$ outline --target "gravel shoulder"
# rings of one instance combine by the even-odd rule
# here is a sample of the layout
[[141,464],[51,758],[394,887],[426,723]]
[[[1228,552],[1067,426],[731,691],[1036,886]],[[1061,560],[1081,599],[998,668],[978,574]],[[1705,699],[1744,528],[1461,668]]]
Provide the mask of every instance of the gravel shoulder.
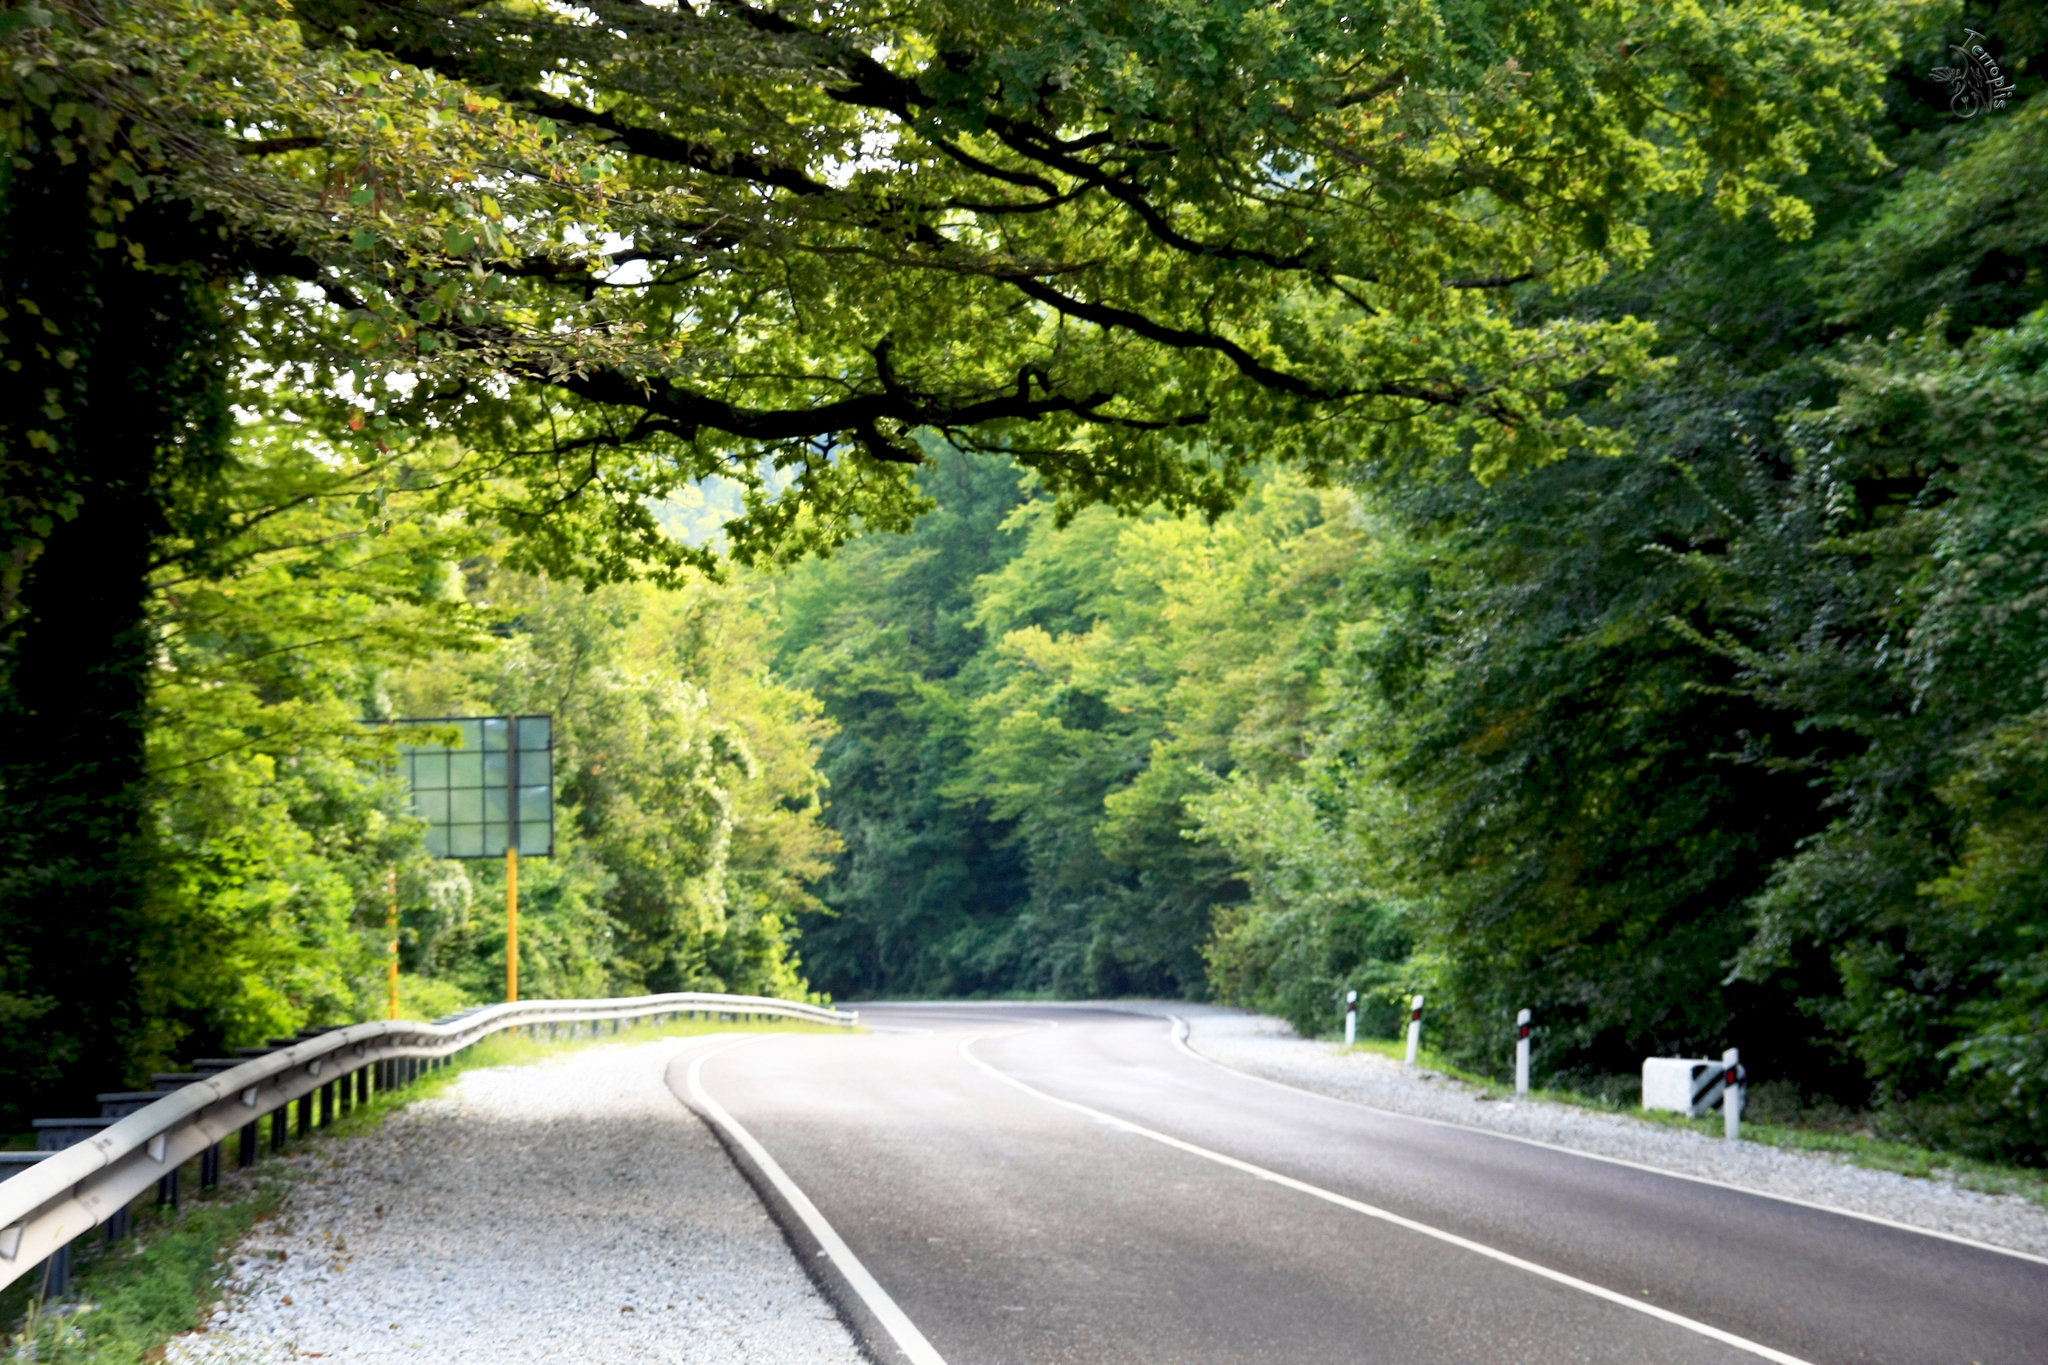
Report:
[[1940,1181],[1863,1168],[1834,1155],[1720,1140],[1619,1115],[1541,1101],[1490,1101],[1476,1088],[1427,1069],[1408,1070],[1391,1058],[1299,1037],[1285,1021],[1241,1011],[1194,1005],[1136,1003],[1122,1007],[1189,1020],[1191,1046],[1199,1055],[1242,1072],[1319,1094],[1399,1113],[1492,1131],[1875,1216],[2041,1256],[2048,1256],[2048,1209],[2021,1197],[1980,1194]]
[[467,1071],[440,1095],[393,1113],[377,1130],[296,1155],[298,1177],[281,1210],[233,1252],[223,1302],[203,1330],[172,1341],[166,1359],[174,1365],[291,1361],[316,1356],[343,1361],[499,1365],[570,1360],[738,1365],[855,1365],[865,1359],[712,1134],[668,1091],[662,1078],[673,1057],[708,1040],[687,1038],[587,1049],[535,1065]]

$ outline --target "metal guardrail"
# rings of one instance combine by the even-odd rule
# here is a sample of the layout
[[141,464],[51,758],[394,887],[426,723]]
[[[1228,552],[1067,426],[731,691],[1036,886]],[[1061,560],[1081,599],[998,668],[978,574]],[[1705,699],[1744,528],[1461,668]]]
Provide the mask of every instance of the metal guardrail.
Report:
[[283,1045],[201,1077],[99,1128],[100,1119],[67,1126],[92,1135],[37,1158],[0,1182],[0,1289],[54,1256],[61,1259],[73,1241],[103,1224],[122,1232],[132,1201],[155,1185],[160,1188],[196,1156],[217,1180],[223,1141],[240,1131],[240,1165],[252,1164],[259,1120],[273,1115],[272,1147],[281,1145],[290,1104],[301,1099],[300,1132],[311,1122],[311,1097],[320,1092],[323,1123],[334,1119],[337,1082],[354,1083],[341,1097],[344,1108],[368,1098],[371,1068],[382,1091],[409,1083],[418,1073],[412,1064],[445,1060],[495,1033],[519,1028],[703,1014],[733,1019],[768,1016],[844,1026],[856,1024],[858,1013],[763,997],[680,993],[602,1000],[539,1000],[478,1007],[434,1022],[379,1021],[347,1026]]

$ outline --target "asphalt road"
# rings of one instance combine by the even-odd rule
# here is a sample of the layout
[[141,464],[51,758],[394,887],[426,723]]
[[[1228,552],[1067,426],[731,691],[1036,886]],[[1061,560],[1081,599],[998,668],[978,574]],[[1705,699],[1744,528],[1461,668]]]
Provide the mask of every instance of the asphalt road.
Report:
[[[1205,1062],[1176,1045],[1166,1021],[1083,1007],[867,1007],[861,1013],[877,1032],[849,1037],[782,1035],[696,1055],[702,1093],[755,1139],[947,1365],[1024,1365],[1028,1362],[1616,1362],[1810,1362],[1814,1365],[2024,1365],[2048,1361],[2048,1266],[1801,1206],[1377,1112],[1268,1084]],[[834,1267],[782,1200],[793,1243]],[[907,1360],[885,1331],[870,1330],[879,1357]],[[687,1057],[670,1070],[670,1086],[688,1099]]]

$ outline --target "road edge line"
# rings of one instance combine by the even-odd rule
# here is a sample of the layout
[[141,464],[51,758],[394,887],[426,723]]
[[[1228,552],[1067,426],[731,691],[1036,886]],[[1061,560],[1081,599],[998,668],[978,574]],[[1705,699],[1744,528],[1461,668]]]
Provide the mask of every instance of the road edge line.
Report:
[[1933,1228],[1929,1228],[1874,1214],[1726,1181],[1456,1121],[1411,1114],[1354,1099],[1331,1095],[1253,1073],[1197,1051],[1191,1046],[1191,1023],[1178,1015],[1123,1010],[1130,1017],[1170,1020],[1176,1027],[1169,1032],[1176,1047],[1190,1057],[1239,1077],[1309,1097],[1405,1120],[1467,1132],[1818,1211],[1833,1214],[2047,1266],[2048,1257]]
[[1065,1108],[1111,1126],[1346,1209],[1434,1239],[1631,1310],[1780,1365],[1814,1365],[1808,1361],[1655,1305],[1527,1260],[1456,1234],[1140,1125],[1092,1107],[1058,1098],[1009,1076],[974,1055],[970,1045],[988,1035],[975,1035],[959,1044],[960,1056],[990,1077],[1052,1105]]
[[704,1087],[701,1073],[704,1062],[748,1043],[763,1041],[765,1036],[743,1039],[692,1057],[686,1073],[689,1103],[752,1162],[793,1216],[801,1222],[863,1306],[912,1365],[947,1365],[944,1359],[854,1253],[821,1212],[753,1134],[717,1102]]

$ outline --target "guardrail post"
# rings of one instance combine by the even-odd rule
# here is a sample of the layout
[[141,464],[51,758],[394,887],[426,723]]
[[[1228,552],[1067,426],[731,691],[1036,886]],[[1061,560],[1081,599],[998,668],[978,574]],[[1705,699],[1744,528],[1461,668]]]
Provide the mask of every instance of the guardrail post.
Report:
[[289,1102],[273,1110],[270,1116],[271,1120],[270,1146],[274,1152],[282,1150],[285,1145],[289,1126]]
[[1517,1019],[1518,1034],[1516,1048],[1515,1076],[1516,1092],[1518,1096],[1526,1096],[1529,1091],[1531,1010],[1524,1008],[1519,1011]]
[[1408,1030],[1405,1065],[1411,1067],[1416,1065],[1422,1028],[1422,1020],[1425,997],[1420,994],[1414,996],[1411,1008],[1411,1016]]
[[238,1145],[238,1168],[247,1168],[254,1165],[256,1158],[259,1141],[259,1119],[244,1125],[240,1131]]
[[319,1093],[319,1125],[323,1128],[332,1126],[336,1116],[336,1106],[335,1083],[331,1080],[321,1086]]
[[158,1207],[168,1206],[175,1211],[181,1206],[181,1170],[174,1166],[168,1173],[158,1180]]
[[214,1143],[204,1149],[201,1156],[200,1175],[200,1187],[203,1192],[217,1188],[221,1181],[221,1168],[222,1148],[220,1143]]
[[312,1125],[313,1095],[309,1093],[300,1097],[295,1103],[296,1109],[296,1136],[301,1139],[309,1137]]

